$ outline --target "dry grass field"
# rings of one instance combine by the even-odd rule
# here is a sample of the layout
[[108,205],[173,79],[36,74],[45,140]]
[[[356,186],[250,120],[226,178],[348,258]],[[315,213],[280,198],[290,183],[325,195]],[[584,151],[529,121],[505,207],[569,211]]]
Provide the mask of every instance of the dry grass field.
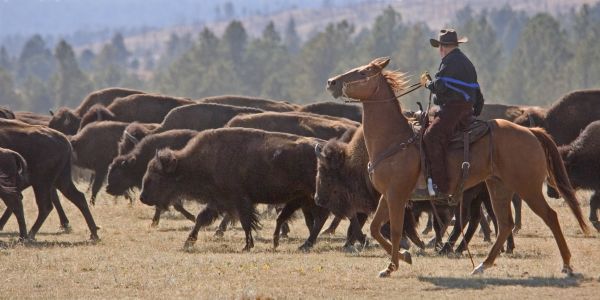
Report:
[[[513,255],[501,255],[496,262],[497,266],[482,276],[470,276],[471,264],[468,257],[452,258],[435,256],[430,248],[421,254],[413,249],[413,266],[405,265],[389,279],[380,279],[375,275],[389,263],[383,250],[377,246],[370,247],[359,253],[352,254],[341,252],[347,222],[343,222],[334,236],[321,238],[311,254],[295,251],[307,235],[303,220],[298,219],[292,224],[290,236],[275,253],[271,248],[271,234],[275,220],[262,220],[263,229],[255,234],[255,247],[251,253],[243,253],[243,232],[238,224],[222,238],[213,237],[217,223],[201,233],[195,248],[185,252],[182,247],[192,223],[172,211],[164,215],[158,228],[150,228],[153,209],[137,202],[133,204],[102,195],[91,210],[102,229],[99,233],[102,240],[96,244],[87,241],[89,235],[82,217],[73,205],[62,200],[74,230],[70,233],[62,233],[54,210],[41,230],[36,241],[23,244],[16,243],[17,225],[14,217],[0,234],[0,298],[13,299],[40,298],[243,298],[409,298],[538,298],[600,299],[600,239],[597,233],[587,238],[581,234],[571,213],[560,201],[551,201],[552,206],[557,210],[572,253],[572,264],[579,276],[568,278],[560,273],[561,263],[558,250],[550,232],[529,209],[524,208],[524,225],[516,240],[517,247]],[[482,261],[490,247],[476,234],[470,248],[477,263]],[[29,227],[33,224],[37,211],[31,190],[26,190],[24,202]],[[192,212],[199,212],[200,206],[187,204]],[[584,214],[589,208],[584,204]]]

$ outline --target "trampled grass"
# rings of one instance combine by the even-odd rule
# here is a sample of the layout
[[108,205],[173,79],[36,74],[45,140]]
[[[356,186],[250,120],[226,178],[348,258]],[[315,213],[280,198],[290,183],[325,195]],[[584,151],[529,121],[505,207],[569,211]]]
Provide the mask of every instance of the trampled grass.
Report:
[[[263,229],[255,234],[255,248],[249,253],[242,253],[244,235],[238,224],[222,238],[213,237],[217,222],[200,233],[199,239],[192,251],[184,251],[182,246],[192,225],[175,211],[165,214],[157,228],[149,227],[154,209],[137,202],[131,205],[124,199],[117,200],[102,194],[91,211],[102,230],[98,231],[102,241],[95,243],[88,242],[89,233],[82,217],[75,207],[66,200],[62,201],[73,228],[72,233],[62,233],[54,210],[41,229],[36,241],[23,244],[17,243],[17,222],[13,217],[0,234],[0,298],[16,299],[33,298],[255,298],[423,298],[547,298],[598,299],[600,295],[600,239],[597,233],[588,238],[581,234],[569,209],[558,200],[549,202],[557,210],[572,253],[572,265],[579,276],[568,278],[560,273],[561,265],[560,255],[550,231],[529,209],[524,208],[524,225],[516,240],[515,254],[501,255],[496,261],[497,265],[482,276],[470,276],[471,264],[468,257],[452,258],[436,256],[430,248],[421,254],[413,248],[413,265],[402,264],[400,270],[387,279],[378,279],[376,274],[388,264],[388,258],[379,246],[370,247],[359,253],[345,253],[341,251],[347,225],[344,220],[333,237],[320,237],[313,251],[307,254],[296,250],[308,234],[301,217],[293,222],[289,239],[284,239],[276,252],[272,250],[273,219],[262,219]],[[483,260],[491,246],[476,234],[470,247],[477,265]],[[26,190],[24,199],[28,229],[33,223],[38,212],[31,191]],[[186,204],[194,214],[202,208],[194,204]],[[587,204],[583,209],[586,216],[589,208]],[[430,235],[422,237],[428,241]]]

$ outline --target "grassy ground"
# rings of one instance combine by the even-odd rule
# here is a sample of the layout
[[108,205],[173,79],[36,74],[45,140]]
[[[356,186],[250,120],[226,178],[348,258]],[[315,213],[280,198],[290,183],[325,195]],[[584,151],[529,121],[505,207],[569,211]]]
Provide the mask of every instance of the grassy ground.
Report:
[[[423,254],[413,250],[413,265],[404,265],[388,279],[377,279],[377,272],[387,266],[388,260],[381,247],[371,247],[357,254],[341,253],[347,222],[342,222],[335,236],[320,238],[313,252],[307,254],[295,251],[308,234],[300,218],[292,224],[290,238],[283,241],[276,253],[271,250],[271,236],[274,220],[262,220],[263,229],[255,234],[255,247],[251,253],[242,253],[244,236],[239,224],[222,238],[212,237],[217,224],[201,232],[195,248],[186,252],[182,248],[192,223],[172,211],[164,215],[158,228],[150,228],[153,209],[137,202],[131,206],[126,200],[116,201],[102,194],[91,211],[102,230],[98,233],[102,239],[99,243],[87,243],[89,235],[82,217],[73,205],[63,201],[73,228],[72,233],[61,233],[56,213],[52,212],[34,242],[23,244],[16,243],[17,231],[16,219],[11,219],[0,236],[0,298],[190,298],[253,298],[257,297],[290,298],[385,298],[391,297],[430,298],[506,298],[513,295],[519,298],[545,298],[599,299],[600,291],[600,239],[596,232],[590,237],[583,237],[569,209],[559,201],[550,201],[557,211],[571,251],[573,268],[581,275],[567,279],[560,271],[562,265],[557,247],[549,230],[530,210],[524,208],[524,225],[516,240],[515,255],[500,255],[495,266],[482,276],[470,276],[471,264],[468,257],[452,258],[435,256],[429,248]],[[471,245],[476,265],[483,260],[491,246],[476,235]],[[26,190],[24,203],[29,228],[33,223],[38,212],[31,191]],[[201,207],[187,204],[194,214]]]

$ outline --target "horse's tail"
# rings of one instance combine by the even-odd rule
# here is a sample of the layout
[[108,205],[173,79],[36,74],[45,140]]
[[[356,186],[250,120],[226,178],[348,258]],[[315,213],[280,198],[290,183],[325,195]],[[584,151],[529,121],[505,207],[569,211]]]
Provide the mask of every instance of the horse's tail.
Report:
[[589,234],[589,229],[584,220],[580,205],[575,195],[575,192],[570,182],[562,159],[556,145],[550,136],[541,128],[530,128],[529,130],[533,133],[540,142],[545,150],[549,174],[550,178],[550,182],[554,184],[562,196],[565,200],[575,216],[578,222],[580,227],[585,234]]

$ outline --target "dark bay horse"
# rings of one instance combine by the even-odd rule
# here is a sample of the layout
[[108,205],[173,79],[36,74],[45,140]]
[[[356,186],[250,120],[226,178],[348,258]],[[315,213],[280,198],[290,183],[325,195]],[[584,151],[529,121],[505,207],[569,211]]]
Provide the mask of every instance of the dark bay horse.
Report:
[[[388,267],[379,273],[380,277],[386,277],[398,269],[399,259],[411,263],[410,253],[399,251],[405,207],[420,177],[421,169],[419,145],[414,142],[414,132],[396,99],[395,92],[405,89],[407,81],[403,73],[384,71],[389,62],[390,58],[379,58],[328,80],[327,88],[335,98],[343,96],[361,101],[363,108],[363,123],[365,140],[370,161],[379,160],[382,154],[386,156],[373,171],[371,179],[375,188],[382,194],[370,228],[371,234],[392,257]],[[471,145],[471,170],[464,187],[469,188],[483,181],[487,184],[499,227],[497,239],[485,260],[473,270],[472,274],[483,273],[485,269],[490,268],[514,226],[510,205],[513,193],[517,193],[551,230],[558,245],[563,262],[562,272],[572,274],[571,255],[559,224],[557,214],[547,203],[542,192],[543,183],[548,176],[551,185],[556,186],[575,216],[584,234],[589,232],[556,146],[548,134],[538,128],[526,128],[504,120],[491,120],[491,132]],[[463,160],[463,149],[449,150],[447,160],[451,187],[457,187],[460,175],[460,166]],[[391,243],[381,236],[380,226],[389,220],[391,224]],[[390,156],[390,149],[401,149]],[[405,143],[402,147],[398,147],[400,143]]]

